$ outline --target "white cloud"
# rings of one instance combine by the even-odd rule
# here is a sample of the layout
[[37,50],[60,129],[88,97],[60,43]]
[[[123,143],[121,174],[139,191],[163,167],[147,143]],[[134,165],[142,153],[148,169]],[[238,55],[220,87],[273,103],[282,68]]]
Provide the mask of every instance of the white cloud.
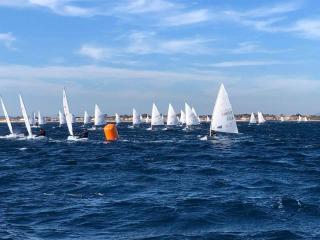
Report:
[[177,7],[177,5],[171,2],[163,0],[131,0],[126,2],[126,4],[120,3],[122,4],[117,7],[116,6],[116,11],[128,13],[147,13],[160,12],[169,10],[173,9]]
[[36,7],[49,9],[51,11],[57,14],[65,16],[90,16],[99,14],[98,10],[94,8],[85,7],[81,7],[73,4],[71,3],[76,1],[73,0],[1,0],[0,2],[0,6],[12,7],[23,8],[32,8]]
[[263,18],[272,16],[276,15],[280,15],[298,10],[300,6],[301,5],[296,2],[294,3],[285,3],[279,4],[272,6],[266,6],[246,11],[233,11],[235,10],[224,11],[225,16],[236,19],[247,18]]
[[16,38],[12,33],[8,32],[9,33],[0,33],[0,43],[1,43],[7,48],[12,50],[14,49],[13,44],[16,40]]
[[197,73],[189,72],[160,71],[152,70],[137,70],[121,68],[104,67],[93,65],[69,66],[48,66],[38,67],[26,65],[0,65],[0,87],[2,83],[2,79],[58,79],[88,79],[86,80],[95,79],[100,79],[104,81],[109,81],[125,79],[134,81],[138,80],[159,81],[201,81],[219,81],[228,79],[221,75],[203,72],[195,72]]
[[261,66],[270,65],[283,64],[283,62],[277,61],[268,60],[262,61],[253,61],[246,60],[242,61],[228,61],[211,64],[212,67],[224,68],[233,67],[238,67],[255,66]]
[[173,16],[171,16],[164,18],[163,23],[164,25],[175,26],[188,25],[197,23],[204,22],[209,20],[209,16],[208,11],[209,10],[203,9],[199,10],[196,10],[194,11],[177,14]]
[[86,57],[88,57],[95,60],[102,60],[108,58],[112,54],[112,50],[106,48],[98,47],[93,45],[87,44],[83,44],[77,52],[77,53]]
[[186,39],[172,39],[168,40],[164,39],[160,39],[154,32],[134,32],[129,37],[130,42],[127,51],[131,53],[138,54],[150,54],[154,53],[163,54],[186,54],[190,55],[195,54],[209,54],[211,51],[207,45],[214,40],[198,38]]
[[320,19],[304,19],[297,21],[292,27],[288,29],[288,31],[292,31],[297,33],[306,38],[315,39],[320,39]]

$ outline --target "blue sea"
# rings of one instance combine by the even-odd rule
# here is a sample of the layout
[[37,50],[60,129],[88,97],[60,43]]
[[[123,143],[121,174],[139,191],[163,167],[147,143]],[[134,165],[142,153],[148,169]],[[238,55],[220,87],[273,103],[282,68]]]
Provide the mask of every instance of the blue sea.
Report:
[[[191,131],[185,131],[180,128],[173,130],[147,131],[148,126],[132,129],[125,124],[119,126],[118,131],[121,139],[117,142],[105,143],[102,130],[89,131],[89,142],[67,142],[67,128],[60,128],[55,124],[44,125],[49,138],[40,140],[20,140],[0,139],[0,239],[163,239],[168,240],[181,239],[253,240],[320,239],[320,123],[268,122],[262,125],[249,126],[245,123],[238,123],[240,135],[220,135],[209,141],[200,140],[204,135],[208,134],[209,124],[203,124],[198,128]],[[7,125],[0,124],[0,135],[7,135]],[[14,130],[25,132],[21,124],[14,124]],[[80,124],[76,129],[81,130]]]

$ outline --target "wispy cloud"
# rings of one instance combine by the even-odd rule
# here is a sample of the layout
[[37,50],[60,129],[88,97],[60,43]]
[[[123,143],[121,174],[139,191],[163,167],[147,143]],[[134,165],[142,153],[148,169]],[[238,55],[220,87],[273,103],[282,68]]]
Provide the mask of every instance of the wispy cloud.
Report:
[[48,9],[54,13],[57,14],[67,16],[91,16],[96,15],[99,13],[98,9],[86,7],[82,7],[74,4],[74,0],[1,0],[0,2],[0,6],[12,7],[23,8],[43,8]]
[[242,61],[228,61],[211,64],[212,67],[225,68],[236,67],[240,67],[257,66],[274,65],[279,64],[283,64],[283,62],[271,60],[266,60],[262,61],[256,60],[254,61],[244,60]]
[[290,51],[290,49],[276,49],[278,50],[272,49],[268,49],[262,46],[261,46],[259,42],[240,42],[236,48],[230,49],[226,51],[227,53],[236,54],[252,54],[261,53],[266,54],[281,53]]
[[17,79],[15,80],[24,79],[44,79],[42,80],[51,79],[63,80],[72,79],[84,79],[88,80],[93,79],[99,79],[105,81],[111,81],[124,79],[132,81],[143,80],[147,80],[151,82],[156,81],[170,82],[175,81],[218,81],[227,80],[228,78],[222,75],[203,72],[192,72],[167,71],[145,70],[138,70],[127,68],[119,68],[105,67],[93,65],[69,66],[41,66],[17,65],[0,65],[0,87],[3,82],[1,79]]
[[233,11],[235,10],[224,11],[223,14],[226,20],[231,20],[236,23],[251,27],[259,31],[274,33],[280,32],[293,33],[302,37],[310,39],[320,39],[320,18],[302,18],[293,21],[288,18],[288,14],[296,11],[301,8],[301,2],[296,2],[290,3],[285,3],[279,4],[272,6],[267,6],[246,11]]
[[264,18],[277,15],[279,15],[277,16],[295,11],[296,11],[300,8],[301,4],[297,2],[292,2],[294,3],[282,3],[271,6],[265,6],[245,11],[240,11],[230,10],[224,11],[225,16],[236,19],[253,19]]
[[209,20],[209,14],[207,9],[203,9],[199,10],[195,10],[193,11],[180,13],[173,16],[169,16],[163,19],[163,23],[164,25],[175,26],[188,25],[197,23],[204,22]]
[[14,50],[13,44],[16,40],[16,38],[12,33],[8,32],[9,33],[0,33],[0,43],[2,43],[7,49]]
[[80,48],[76,53],[77,53],[86,57],[90,58],[94,60],[102,60],[107,58],[111,56],[112,54],[112,50],[107,48],[99,47],[93,45],[87,44],[83,44]]
[[150,54],[154,53],[163,54],[190,54],[188,55],[197,54],[208,54],[211,52],[209,46],[208,48],[207,44],[214,40],[208,39],[199,38],[181,39],[172,39],[168,40],[159,38],[154,32],[134,32],[129,36],[130,44],[129,42],[128,52],[136,54]]
[[295,32],[300,35],[306,38],[313,39],[320,39],[320,20],[319,18],[317,19],[303,19],[298,21],[291,27],[286,30],[290,31]]
[[125,4],[123,2],[118,5],[115,9],[117,12],[121,12],[133,14],[142,13],[150,13],[166,11],[169,10],[174,9],[179,6],[178,5],[168,1],[164,0],[129,0],[131,1],[126,1]]

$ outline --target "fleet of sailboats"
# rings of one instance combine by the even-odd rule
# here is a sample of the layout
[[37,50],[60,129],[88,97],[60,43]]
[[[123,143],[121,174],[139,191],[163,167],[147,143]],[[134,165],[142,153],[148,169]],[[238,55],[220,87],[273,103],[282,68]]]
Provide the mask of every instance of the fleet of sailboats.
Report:
[[[171,103],[169,105],[166,117],[160,113],[155,103],[153,102],[151,119],[148,114],[145,120],[133,107],[132,118],[132,125],[136,126],[144,122],[151,125],[151,129],[165,124],[165,119],[167,128],[173,126],[184,125],[188,128],[199,125],[201,121],[194,107],[192,107],[187,103],[185,103],[185,109],[180,111],[180,119],[177,115]],[[210,137],[218,133],[239,133],[238,128],[228,94],[223,84],[221,84],[216,100],[211,118],[207,115],[204,121],[206,122],[210,122]],[[71,113],[66,92],[63,88],[63,112],[59,111],[59,126],[67,125],[69,135],[67,139],[70,140],[79,140],[79,135],[74,134],[73,125],[75,121],[75,116]],[[37,126],[41,126],[45,124],[45,120],[40,111],[33,113],[31,117],[29,117],[21,94],[19,94],[19,98],[21,110],[25,127],[27,131],[27,138],[33,138],[37,137],[32,132],[31,125]],[[97,104],[95,104],[94,127],[101,126],[106,123],[104,115]],[[16,137],[5,105],[1,96],[0,99],[2,108],[8,128],[10,134],[6,136]],[[260,112],[257,113],[257,121],[254,113],[252,112],[249,120],[249,124],[261,124],[265,122],[264,115]],[[90,117],[87,111],[84,111],[83,122],[84,126],[90,124]],[[298,115],[297,122],[308,121],[307,117],[305,116]],[[115,123],[120,124],[121,122],[120,115],[116,113],[115,116]],[[280,121],[285,121],[284,117],[280,115]]]

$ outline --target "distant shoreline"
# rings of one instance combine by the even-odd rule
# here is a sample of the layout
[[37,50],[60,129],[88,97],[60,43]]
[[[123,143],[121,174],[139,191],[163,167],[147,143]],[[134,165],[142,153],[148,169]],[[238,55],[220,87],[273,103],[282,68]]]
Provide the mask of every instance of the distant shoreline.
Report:
[[[264,118],[268,121],[280,121],[280,117],[284,117],[285,121],[290,122],[296,122],[298,118],[299,114],[293,115],[286,115],[282,114],[280,115],[268,114],[264,114]],[[235,117],[237,122],[248,122],[250,118],[250,114],[236,114]],[[308,121],[313,121],[317,122],[320,121],[320,116],[316,115],[300,115],[303,117],[307,117]],[[121,115],[120,117],[122,122],[126,122],[128,123],[132,122],[132,116],[128,115]],[[59,121],[58,117],[44,117],[44,118],[46,122],[58,123]],[[10,117],[11,122],[14,123],[19,123],[23,122],[23,120],[21,116],[17,116],[19,117]],[[115,116],[108,116],[105,118],[106,122],[115,122]],[[199,117],[202,122],[205,122],[207,117],[208,116],[211,118],[211,115],[204,115],[199,116]],[[83,122],[83,117],[76,117],[76,122],[80,122],[79,123]],[[0,118],[0,123],[5,123],[6,121],[5,119],[2,115]],[[147,114],[141,114],[144,119],[147,117]],[[166,116],[165,114],[164,119],[166,122]],[[180,113],[176,115],[179,117]],[[90,118],[93,120],[93,117]]]

